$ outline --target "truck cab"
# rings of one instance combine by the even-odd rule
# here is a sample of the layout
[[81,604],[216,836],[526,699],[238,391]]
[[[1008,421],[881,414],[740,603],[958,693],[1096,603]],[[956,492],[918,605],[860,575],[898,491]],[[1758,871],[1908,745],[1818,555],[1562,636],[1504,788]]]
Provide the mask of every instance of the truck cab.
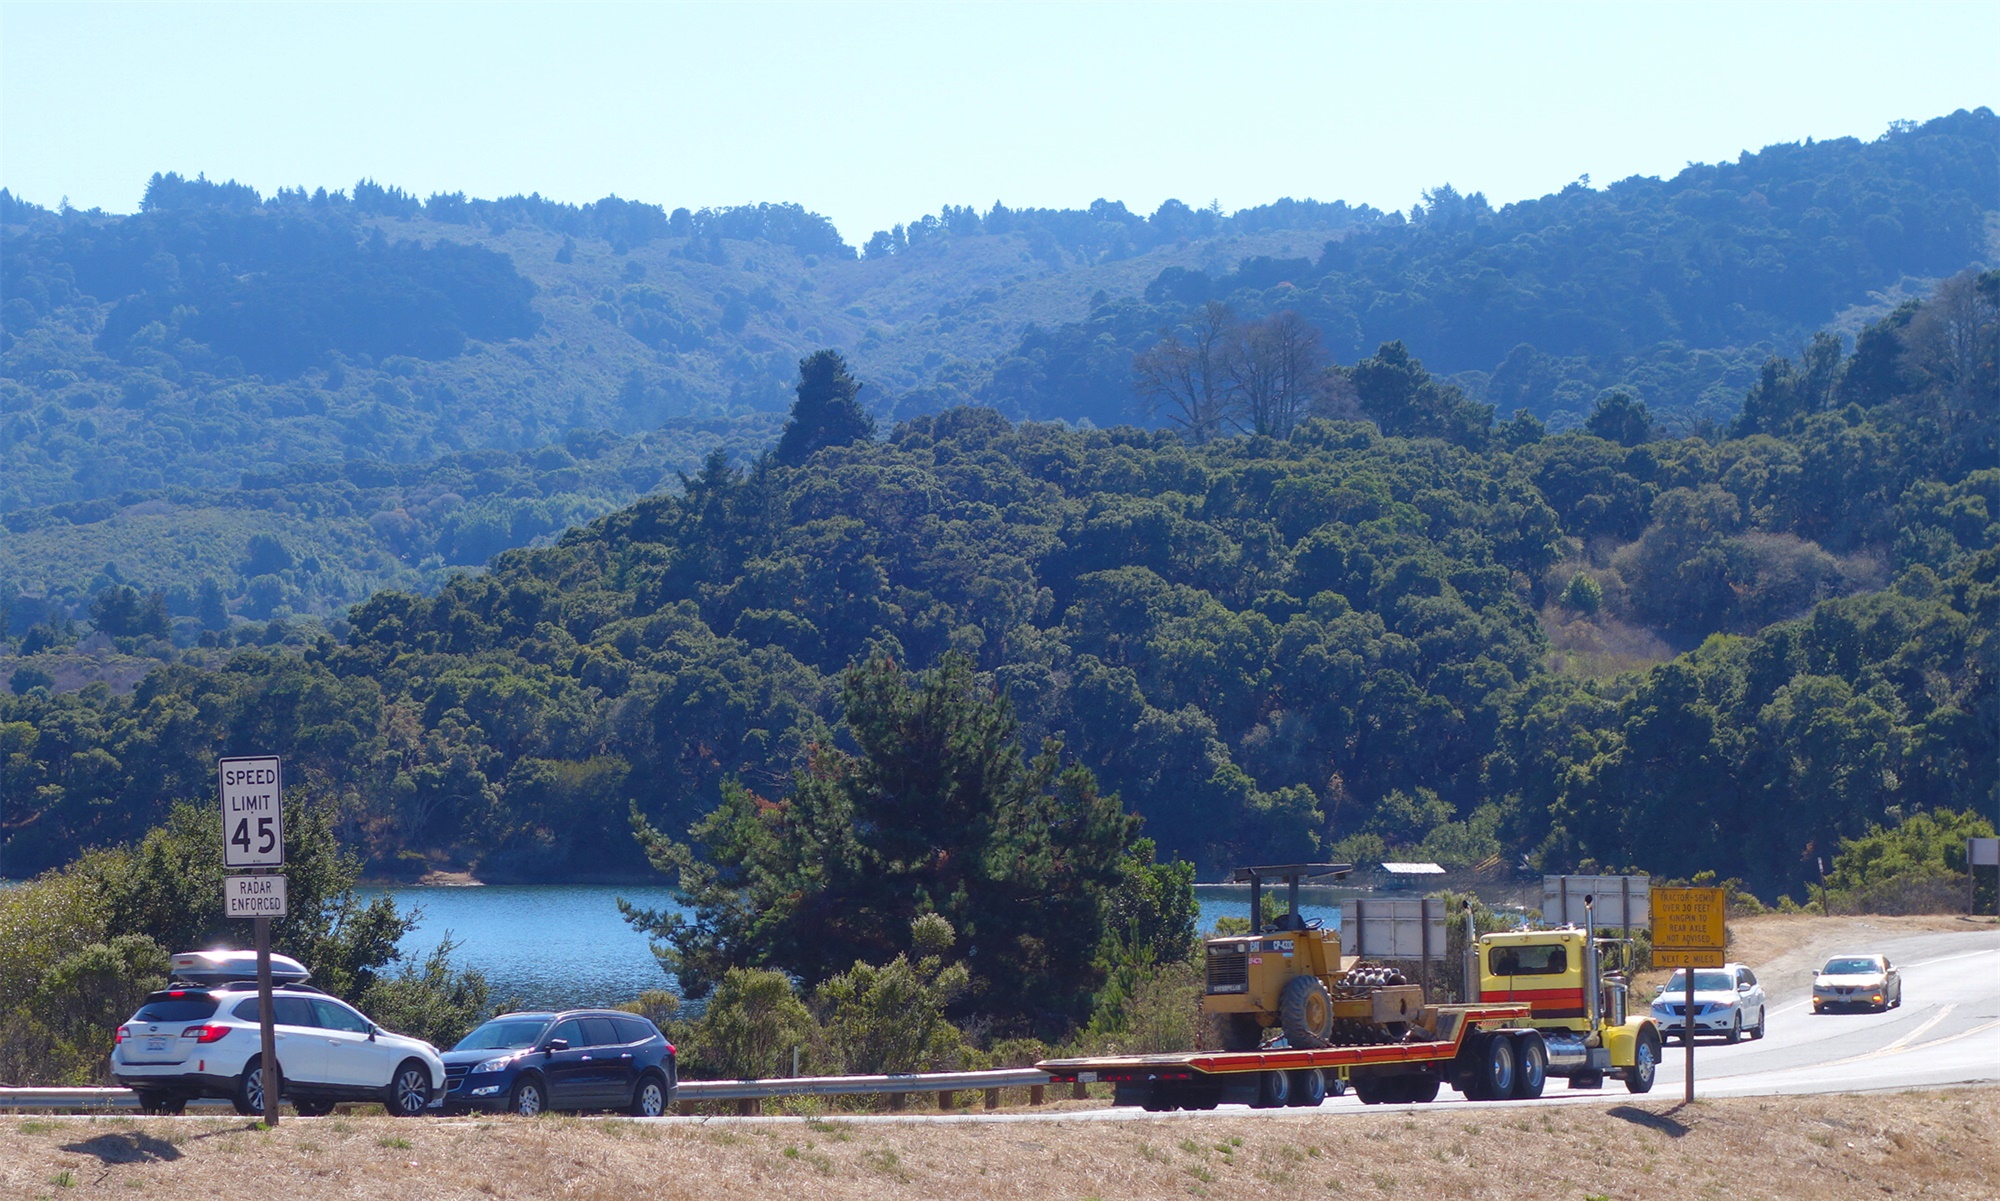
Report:
[[1628,1015],[1628,983],[1621,974],[1602,972],[1601,962],[1606,945],[1623,940],[1594,939],[1590,931],[1571,927],[1544,930],[1519,930],[1482,935],[1476,942],[1478,997],[1481,1004],[1526,1003],[1531,1015],[1520,1024],[1538,1029],[1546,1046],[1549,1076],[1568,1076],[1572,1088],[1598,1087],[1608,1075],[1624,1079],[1635,1093],[1649,1089],[1660,1058],[1661,1034],[1650,1018]]

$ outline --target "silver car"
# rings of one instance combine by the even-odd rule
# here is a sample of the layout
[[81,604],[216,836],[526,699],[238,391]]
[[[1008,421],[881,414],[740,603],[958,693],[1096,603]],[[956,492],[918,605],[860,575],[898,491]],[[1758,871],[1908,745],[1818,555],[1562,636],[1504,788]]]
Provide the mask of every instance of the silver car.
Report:
[[1903,997],[1900,974],[1886,956],[1871,954],[1844,954],[1831,957],[1815,977],[1812,998],[1814,1012],[1819,1013],[1842,1007],[1865,1007],[1879,1011],[1901,1006]]

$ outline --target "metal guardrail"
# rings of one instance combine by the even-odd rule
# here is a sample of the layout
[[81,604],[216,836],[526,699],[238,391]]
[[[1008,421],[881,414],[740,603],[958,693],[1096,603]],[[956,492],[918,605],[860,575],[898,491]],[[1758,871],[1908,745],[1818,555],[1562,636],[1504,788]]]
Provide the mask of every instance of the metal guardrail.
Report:
[[739,1101],[739,1113],[759,1113],[763,1100],[795,1096],[887,1095],[892,1110],[902,1110],[908,1094],[937,1094],[940,1109],[952,1109],[955,1092],[981,1091],[986,1109],[998,1108],[1000,1089],[1008,1087],[1027,1087],[1030,1091],[1030,1104],[1041,1105],[1051,1076],[1037,1069],[1003,1069],[968,1072],[718,1081],[680,1081],[675,1095],[678,1105],[709,1101]]
[[[952,1109],[956,1092],[981,1091],[985,1109],[997,1108],[1002,1088],[1028,1088],[1031,1104],[1043,1104],[1050,1075],[1035,1069],[1003,1069],[969,1072],[731,1080],[681,1080],[676,1091],[676,1104],[683,1107],[706,1102],[738,1102],[739,1113],[757,1114],[765,1100],[799,1096],[887,1095],[892,1110],[902,1110],[910,1094],[936,1094],[940,1109]],[[137,1110],[137,1095],[125,1088],[0,1088],[0,1110],[70,1111]],[[227,1101],[189,1103],[227,1108]]]

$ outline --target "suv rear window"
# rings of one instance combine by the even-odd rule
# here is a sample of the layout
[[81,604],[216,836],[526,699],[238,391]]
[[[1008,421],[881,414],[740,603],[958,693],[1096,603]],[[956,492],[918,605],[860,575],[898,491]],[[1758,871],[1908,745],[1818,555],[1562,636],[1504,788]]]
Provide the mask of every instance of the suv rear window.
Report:
[[162,1023],[185,1022],[206,1019],[216,1011],[217,1001],[210,995],[147,1001],[132,1018],[133,1022]]
[[658,1033],[650,1022],[641,1017],[615,1017],[611,1019],[617,1027],[620,1043],[635,1043],[648,1041]]

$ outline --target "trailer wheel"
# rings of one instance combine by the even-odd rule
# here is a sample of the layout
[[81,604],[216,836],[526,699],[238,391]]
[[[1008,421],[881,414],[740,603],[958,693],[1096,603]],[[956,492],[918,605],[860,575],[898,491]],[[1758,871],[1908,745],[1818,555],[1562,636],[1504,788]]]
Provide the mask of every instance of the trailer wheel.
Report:
[[1320,1069],[1310,1068],[1291,1071],[1289,1104],[1294,1107],[1314,1108],[1322,1104],[1327,1094],[1326,1078]]
[[1390,1091],[1391,1080],[1373,1076],[1358,1076],[1352,1078],[1350,1082],[1352,1090],[1363,1105],[1376,1105],[1391,1100]]
[[1286,1107],[1291,1101],[1291,1081],[1289,1072],[1275,1070],[1259,1072],[1258,1089],[1258,1098],[1252,1107],[1266,1109]]
[[1293,978],[1282,990],[1279,1008],[1282,1027],[1291,1047],[1318,1048],[1328,1046],[1333,1017],[1331,999],[1324,985],[1317,977],[1306,975]]
[[1547,1054],[1545,1042],[1538,1032],[1530,1030],[1518,1036],[1516,1049],[1517,1065],[1516,1076],[1512,1096],[1517,1099],[1537,1099],[1543,1094],[1547,1077]]
[[1500,1100],[1510,1097],[1515,1086],[1517,1064],[1513,1040],[1500,1034],[1486,1034],[1470,1046],[1471,1059],[1464,1092],[1468,1099],[1481,1101]]
[[1436,1076],[1423,1075],[1404,1078],[1401,1100],[1410,1103],[1427,1103],[1434,1102],[1440,1090],[1440,1081]]
[[1635,1094],[1642,1094],[1650,1091],[1653,1086],[1661,1056],[1658,1034],[1650,1026],[1642,1028],[1638,1036],[1633,1065],[1624,1071],[1625,1082],[1629,1092]]

